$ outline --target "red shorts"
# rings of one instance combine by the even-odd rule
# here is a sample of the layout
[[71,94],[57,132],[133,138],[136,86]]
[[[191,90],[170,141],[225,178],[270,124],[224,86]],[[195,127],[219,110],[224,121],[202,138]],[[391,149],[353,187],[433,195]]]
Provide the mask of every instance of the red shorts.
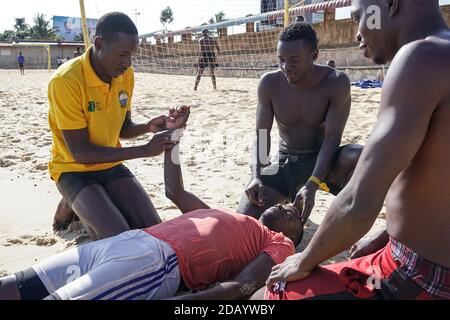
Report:
[[415,282],[406,275],[399,263],[393,259],[391,249],[391,241],[385,248],[371,255],[348,261],[330,265],[319,267],[308,277],[298,281],[287,283],[283,290],[279,290],[276,292],[272,290],[266,290],[264,299],[271,300],[330,299],[334,300],[343,299],[400,299],[404,300],[427,299],[432,299],[434,298]]

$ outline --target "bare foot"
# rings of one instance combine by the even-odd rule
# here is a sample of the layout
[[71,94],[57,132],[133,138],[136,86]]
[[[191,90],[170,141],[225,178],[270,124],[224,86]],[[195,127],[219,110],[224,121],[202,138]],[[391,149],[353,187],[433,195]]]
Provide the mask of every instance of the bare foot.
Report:
[[53,225],[53,230],[54,232],[66,230],[72,222],[79,220],[75,213],[72,209],[64,200],[65,199],[61,199],[60,203],[59,203],[54,216]]

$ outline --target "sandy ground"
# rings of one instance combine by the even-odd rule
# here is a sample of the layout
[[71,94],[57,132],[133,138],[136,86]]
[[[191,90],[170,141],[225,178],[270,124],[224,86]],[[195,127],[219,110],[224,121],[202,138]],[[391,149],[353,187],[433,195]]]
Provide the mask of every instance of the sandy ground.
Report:
[[[0,276],[19,271],[51,255],[89,240],[79,225],[75,224],[65,233],[53,234],[51,225],[54,211],[60,197],[54,184],[48,177],[47,167],[51,145],[51,136],[47,122],[47,84],[51,74],[45,71],[26,71],[26,76],[20,76],[18,70],[0,70],[0,124]],[[250,176],[250,150],[255,118],[257,79],[218,79],[219,90],[213,92],[210,78],[203,78],[197,93],[192,92],[194,77],[137,74],[136,79],[133,116],[136,121],[142,121],[165,113],[169,107],[181,104],[191,104],[193,108],[189,126],[181,145],[181,158],[186,188],[199,196],[211,206],[235,209]],[[377,89],[369,90],[353,89],[353,103],[352,112],[344,134],[343,143],[365,143],[375,123],[381,90]],[[149,194],[163,220],[173,218],[181,213],[164,197],[163,172],[163,156],[156,158],[128,161],[127,165],[141,182]],[[319,192],[315,208],[311,217],[300,249],[306,245],[322,220],[334,196]],[[384,215],[381,213],[372,230],[377,230],[385,226]],[[142,144],[149,140],[147,136],[125,145]],[[348,258],[345,252],[330,261],[337,261]],[[276,151],[277,135],[275,129],[272,134],[274,147]]]

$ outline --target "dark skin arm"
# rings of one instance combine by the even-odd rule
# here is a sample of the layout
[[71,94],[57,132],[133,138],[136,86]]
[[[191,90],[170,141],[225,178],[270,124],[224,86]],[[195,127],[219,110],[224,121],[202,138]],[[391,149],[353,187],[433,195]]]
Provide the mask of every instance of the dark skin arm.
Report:
[[[164,171],[165,189],[166,197],[168,198],[184,213],[190,212],[201,209],[209,209],[210,207],[201,200],[198,197],[184,189],[182,173],[179,158],[179,143],[171,149],[165,151]],[[176,131],[180,134],[180,130]]]
[[[333,162],[336,157],[341,141],[344,129],[350,113],[351,104],[350,83],[348,77],[344,74],[340,74],[337,80],[327,113],[325,123],[324,138],[312,176],[317,177],[320,181],[324,181],[329,172],[333,166]],[[299,191],[293,205],[300,208],[303,202],[302,220],[304,224],[307,221],[315,204],[315,196],[319,186],[315,183],[308,181],[304,187]]]
[[220,283],[206,290],[196,293],[188,294],[172,298],[172,300],[242,300],[250,298],[252,294],[264,285],[265,280],[270,272],[271,269],[275,264],[271,257],[264,253],[262,253],[245,268],[240,273],[235,279]]
[[150,128],[149,123],[145,124],[138,124],[134,122],[133,122],[130,111],[128,111],[125,118],[120,134],[120,138],[123,139],[133,139],[148,133],[156,133],[156,131],[153,131],[151,127]]
[[108,163],[146,157],[152,157],[163,153],[166,148],[170,148],[174,144],[171,140],[171,131],[165,131],[155,134],[151,141],[145,145],[141,146],[124,148],[104,147],[94,145],[90,143],[88,129],[84,128],[85,129],[73,130],[63,130],[62,132],[65,142],[75,161],[81,164],[87,164]]
[[131,112],[127,112],[126,119],[122,128],[121,135],[128,137],[137,136],[146,132],[155,132],[155,134],[149,143],[143,146],[123,148],[106,147],[96,146],[90,143],[88,129],[86,128],[78,130],[63,130],[62,133],[66,144],[74,159],[78,163],[85,164],[108,163],[146,157],[151,157],[159,155],[176,143],[171,138],[173,129],[181,128],[185,126],[189,116],[190,111],[190,107],[184,106],[176,109],[172,107],[169,112],[169,116],[163,116],[153,119],[146,125],[138,125],[132,124],[131,117]]
[[356,243],[356,244],[352,246],[349,252],[351,259],[355,259],[361,257],[374,253],[386,246],[389,241],[389,235],[386,230],[383,230],[367,235]]
[[[410,44],[401,49],[391,66],[385,82],[378,122],[363,152],[353,175],[348,184],[332,204],[318,230],[308,246],[302,253],[291,256],[282,264],[274,267],[267,283],[269,287],[278,281],[295,281],[307,276],[322,262],[349,248],[369,231],[380,211],[389,188],[397,176],[406,168],[416,155],[425,139],[432,116],[440,100],[435,83],[435,76],[429,60],[429,49],[424,44]],[[412,91],[420,88],[420,94],[411,94]]]
[[137,124],[132,120],[132,116],[131,112],[127,112],[121,131],[120,136],[121,139],[132,139],[143,135],[149,133],[157,133],[169,129],[176,129],[184,127],[186,124],[187,120],[185,116],[181,116],[182,112],[186,112],[186,110],[190,111],[190,107],[186,106],[175,108],[170,108],[168,116],[163,115],[155,118],[144,124]]
[[[270,135],[273,124],[274,116],[270,90],[271,84],[271,75],[266,75],[261,80],[258,89],[258,100],[256,120],[256,130],[252,150],[252,180],[246,189],[246,194],[251,203],[255,205],[262,206],[264,205],[263,185],[260,179],[261,175],[261,168],[265,165],[269,165],[269,158],[271,143],[271,139]],[[265,159],[261,159],[261,155],[265,157]],[[261,148],[265,148],[265,150],[261,150]]]

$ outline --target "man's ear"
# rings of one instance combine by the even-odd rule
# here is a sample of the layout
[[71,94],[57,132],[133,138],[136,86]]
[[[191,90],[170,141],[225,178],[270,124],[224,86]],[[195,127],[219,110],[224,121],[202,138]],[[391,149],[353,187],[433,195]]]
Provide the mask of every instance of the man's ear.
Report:
[[319,51],[317,48],[313,53],[313,61],[316,61],[318,58]]
[[388,6],[389,16],[391,17],[395,16],[398,12],[400,3],[401,0],[387,0],[388,4]]
[[101,47],[102,49],[104,39],[102,37],[98,36],[96,37],[95,37],[94,41],[94,45],[96,49],[97,50],[101,50]]

